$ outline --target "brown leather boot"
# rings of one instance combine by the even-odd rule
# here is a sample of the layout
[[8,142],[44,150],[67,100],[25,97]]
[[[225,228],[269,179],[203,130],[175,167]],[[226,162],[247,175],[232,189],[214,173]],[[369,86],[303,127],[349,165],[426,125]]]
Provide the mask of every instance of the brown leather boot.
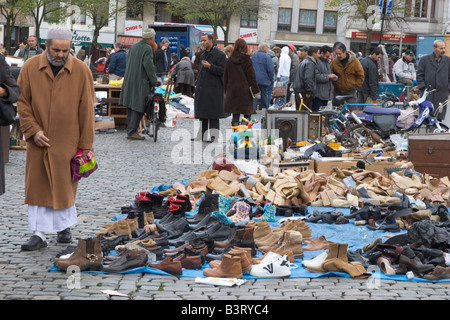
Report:
[[[228,253],[229,255],[234,256],[238,256],[240,259],[242,272],[246,272],[251,270],[252,261],[251,252],[251,248],[250,248],[233,247]],[[211,268],[216,268],[220,265],[221,261],[222,260],[214,260],[209,263],[209,264]]]
[[62,270],[66,271],[68,267],[73,266],[78,266],[81,271],[99,271],[102,267],[103,254],[102,253],[101,241],[97,238],[81,239],[80,237],[78,240],[78,245],[73,254],[69,258],[65,259],[55,259],[54,263],[56,267]]
[[225,254],[220,264],[217,268],[206,268],[203,270],[203,274],[208,277],[214,277],[235,278],[241,278],[243,277],[241,265],[241,258],[238,256],[234,256],[227,254]]

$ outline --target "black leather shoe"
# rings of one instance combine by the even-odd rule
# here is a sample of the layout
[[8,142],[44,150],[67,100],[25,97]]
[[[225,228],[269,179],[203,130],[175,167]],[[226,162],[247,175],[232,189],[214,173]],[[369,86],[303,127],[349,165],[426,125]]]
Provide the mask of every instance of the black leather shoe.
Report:
[[57,232],[57,236],[56,239],[58,243],[69,243],[72,241],[72,237],[70,228],[67,228],[59,232]]
[[30,237],[30,239],[23,244],[21,246],[21,250],[26,251],[33,251],[38,250],[42,248],[47,247],[47,242],[42,240],[41,237],[37,236],[38,235],[34,235]]
[[204,142],[209,143],[214,143],[215,141],[215,136],[210,136],[212,137],[208,140],[204,140]]

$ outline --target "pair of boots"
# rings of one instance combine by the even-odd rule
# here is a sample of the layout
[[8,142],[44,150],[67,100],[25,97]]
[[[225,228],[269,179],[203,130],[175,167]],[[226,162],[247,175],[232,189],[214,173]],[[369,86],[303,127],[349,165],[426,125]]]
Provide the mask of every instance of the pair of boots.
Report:
[[299,231],[289,230],[284,231],[280,231],[281,235],[277,242],[270,245],[264,246],[258,246],[258,248],[261,252],[265,253],[269,251],[272,251],[276,253],[280,254],[285,251],[288,250],[292,251],[294,258],[301,258],[304,256],[302,244],[302,239],[303,241],[302,235]]
[[178,194],[174,197],[169,197],[159,206],[152,206],[152,211],[155,219],[164,219],[167,214],[174,213],[182,214],[183,216],[187,212],[192,211],[192,206],[189,195]]
[[207,194],[202,197],[199,201],[198,208],[196,208],[196,213],[194,216],[186,218],[189,224],[191,224],[195,225],[201,222],[202,220],[213,212],[215,212],[219,210],[219,195],[218,193],[216,194]]
[[134,201],[128,206],[121,207],[121,213],[128,213],[134,210],[140,210],[148,213],[152,212],[153,208],[161,207],[165,196],[154,193],[144,192],[139,192],[135,197]]
[[320,267],[326,272],[340,272],[349,274],[353,279],[365,279],[371,276],[371,274],[366,272],[366,270],[363,265],[359,262],[355,261],[349,262],[347,254],[348,248],[348,244],[344,243],[331,243],[329,247],[327,255]]
[[206,268],[203,270],[203,274],[208,277],[214,277],[237,278],[242,278],[244,272],[247,272],[251,270],[252,263],[251,252],[248,248],[243,248],[235,247],[223,256],[222,260],[214,260],[210,262],[210,268]]
[[208,261],[217,260],[221,260],[224,254],[227,254],[232,248],[236,247],[245,248],[246,250],[250,250],[251,256],[252,257],[256,256],[256,249],[253,235],[254,227],[246,225],[237,225],[236,230],[232,238],[225,241],[214,241],[214,247],[206,257]]
[[54,264],[57,268],[65,271],[72,266],[76,266],[80,268],[80,271],[96,271],[101,270],[102,266],[103,256],[101,243],[100,239],[96,238],[92,238],[84,239],[78,238],[78,245],[70,256],[66,258],[57,258],[54,260]]

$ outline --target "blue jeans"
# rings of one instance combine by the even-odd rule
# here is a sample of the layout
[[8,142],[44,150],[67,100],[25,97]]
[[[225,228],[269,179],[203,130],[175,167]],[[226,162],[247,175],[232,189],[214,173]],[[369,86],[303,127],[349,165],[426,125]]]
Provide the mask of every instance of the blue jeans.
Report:
[[[274,105],[277,107],[279,107],[285,104],[286,104],[286,97],[280,97],[274,99]],[[279,81],[281,84],[283,86],[287,88],[289,81],[289,77],[287,76],[281,76]]]
[[[265,108],[266,109],[268,108],[270,103],[269,90],[269,86],[258,85],[260,92],[261,108]],[[256,110],[257,100],[259,99],[254,99],[254,110]]]

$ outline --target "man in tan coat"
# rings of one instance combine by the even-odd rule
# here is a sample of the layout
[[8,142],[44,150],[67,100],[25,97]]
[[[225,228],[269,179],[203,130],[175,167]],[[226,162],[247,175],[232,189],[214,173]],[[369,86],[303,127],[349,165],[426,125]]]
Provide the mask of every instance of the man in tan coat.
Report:
[[18,108],[21,130],[27,142],[27,153],[25,177],[25,202],[28,206],[28,220],[29,230],[34,232],[30,239],[22,245],[22,250],[36,250],[47,246],[44,232],[57,232],[57,241],[63,243],[71,242],[70,228],[78,221],[75,205],[77,183],[71,180],[70,159],[81,149],[85,156],[93,146],[94,138],[94,110],[93,106],[94,90],[91,72],[83,62],[70,55],[72,32],[64,28],[56,27],[49,30],[47,36],[46,49],[42,54],[25,61],[18,80],[21,91]]

